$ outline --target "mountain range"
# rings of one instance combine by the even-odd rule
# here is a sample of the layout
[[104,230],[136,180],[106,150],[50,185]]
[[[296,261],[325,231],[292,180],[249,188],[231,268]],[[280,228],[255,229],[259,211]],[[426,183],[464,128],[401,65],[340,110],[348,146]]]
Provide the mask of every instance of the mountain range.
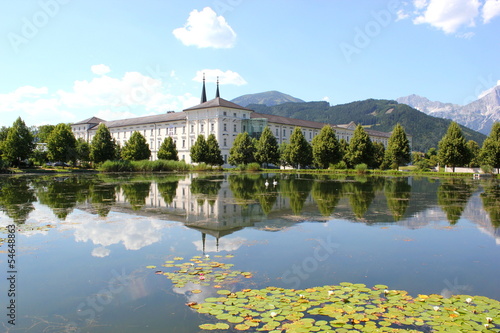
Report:
[[295,103],[303,103],[304,101],[300,99],[291,96],[277,91],[269,91],[260,93],[243,95],[230,101],[244,107],[251,104],[261,104],[269,106],[272,106],[290,102]]
[[455,104],[431,101],[424,97],[416,95],[411,95],[396,99],[399,103],[403,103],[411,106],[420,111],[432,116],[454,120],[453,121],[482,133],[488,135],[494,122],[500,120],[500,85],[497,85],[484,94],[478,99],[468,104],[463,106]]
[[[347,124],[352,121],[371,129],[386,132],[390,132],[397,123],[401,124],[407,133],[412,136],[412,146],[413,150],[424,152],[433,147],[437,148],[439,142],[448,129],[451,120],[432,116],[403,103],[399,103],[394,100],[377,100],[373,99],[332,106],[327,102],[294,102],[278,103],[281,98],[281,93],[275,91],[271,94],[265,93],[255,94],[259,97],[254,99],[252,95],[245,95],[246,103],[239,104],[257,112],[293,118],[333,124]],[[486,136],[465,126],[461,126],[463,133],[467,140],[474,140],[481,146]],[[439,104],[435,101],[435,108],[445,109],[451,107],[443,103]],[[238,97],[233,102],[242,101]],[[273,105],[265,105],[264,100]],[[279,99],[273,100],[274,96]]]

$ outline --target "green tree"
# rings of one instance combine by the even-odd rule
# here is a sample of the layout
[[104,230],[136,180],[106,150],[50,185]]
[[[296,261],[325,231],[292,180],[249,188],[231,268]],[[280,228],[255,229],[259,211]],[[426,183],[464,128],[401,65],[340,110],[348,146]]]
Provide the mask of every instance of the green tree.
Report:
[[254,156],[255,151],[255,147],[253,142],[251,138],[246,131],[237,135],[231,148],[229,154],[228,162],[233,165],[247,164],[255,161]]
[[178,152],[175,145],[174,140],[170,137],[166,137],[160,146],[159,150],[157,154],[158,159],[171,160],[178,161]]
[[481,150],[477,142],[473,140],[469,140],[467,143],[467,147],[470,153],[470,158],[469,167],[473,168],[474,167],[480,167],[480,152]]
[[206,163],[212,165],[220,165],[224,164],[224,162],[219,145],[216,138],[214,134],[210,134],[207,139],[207,142],[206,140],[208,150],[207,154]]
[[15,165],[20,165],[21,161],[28,159],[30,157],[35,146],[33,134],[20,117],[18,117],[9,130],[6,138],[3,142],[1,150],[4,158]]
[[493,125],[489,135],[483,143],[480,155],[481,160],[482,164],[486,164],[492,167],[497,169],[497,174],[500,167],[500,122],[495,122]]
[[459,125],[455,122],[451,122],[448,128],[447,132],[443,137],[439,143],[438,150],[438,158],[441,164],[452,167],[454,172],[456,167],[464,166],[468,164],[471,158],[469,150],[467,147],[467,143],[465,138]]
[[57,161],[66,162],[71,161],[76,162],[77,157],[76,148],[76,140],[69,125],[61,123],[55,126],[55,127],[47,139],[48,158],[52,161]]
[[385,152],[384,163],[388,166],[393,169],[397,169],[399,166],[406,165],[411,161],[411,153],[409,141],[405,132],[404,128],[398,123],[394,128],[391,135],[389,139],[387,148]]
[[146,141],[145,137],[140,133],[138,131],[134,131],[127,142],[124,145],[121,151],[121,156],[123,160],[129,160],[133,161],[146,160],[150,158],[151,154],[150,148]]
[[57,126],[53,125],[42,125],[37,128],[36,135],[36,141],[42,143],[47,143],[50,135],[55,128]]
[[198,135],[197,139],[194,145],[190,148],[191,160],[192,162],[199,163],[205,162],[206,163],[208,155],[208,146],[204,136],[202,135]]
[[325,125],[321,130],[319,134],[313,138],[312,143],[312,156],[314,165],[319,168],[326,169],[328,168],[330,164],[334,164],[339,163],[342,157],[340,144],[336,136],[334,129],[329,125]]
[[355,130],[353,136],[348,145],[346,153],[346,159],[349,166],[353,167],[359,164],[364,163],[369,166],[373,166],[374,148],[373,144],[369,136],[361,125],[358,125]]
[[279,162],[281,166],[286,166],[290,165],[290,161],[288,151],[288,143],[285,141],[283,141],[279,146]]
[[312,162],[312,149],[310,144],[308,143],[303,134],[301,128],[296,127],[290,136],[290,140],[287,146],[287,150],[286,154],[288,155],[289,162],[294,168],[309,166]]
[[82,138],[78,138],[76,142],[76,149],[77,159],[80,161],[85,162],[90,161],[90,146],[87,141],[86,141]]
[[279,148],[277,140],[268,126],[266,126],[263,131],[260,137],[256,146],[255,159],[260,164],[266,164],[267,167],[270,164],[278,165],[279,161],[280,154],[279,153]]
[[380,142],[373,142],[374,152],[373,163],[374,161],[373,166],[376,168],[384,168],[384,162],[385,152],[386,150],[384,144]]
[[96,133],[91,142],[90,151],[90,159],[95,163],[99,163],[103,162],[107,160],[111,160],[115,159],[116,155],[116,144],[112,137],[109,130],[105,124],[101,123],[98,127]]

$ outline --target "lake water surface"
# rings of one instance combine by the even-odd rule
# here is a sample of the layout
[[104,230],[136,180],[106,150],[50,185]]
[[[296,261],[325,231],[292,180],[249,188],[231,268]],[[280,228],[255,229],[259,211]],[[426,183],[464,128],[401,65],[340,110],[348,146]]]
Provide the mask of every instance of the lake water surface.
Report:
[[[271,286],[297,289],[348,282],[372,285],[384,284],[393,289],[407,290],[411,295],[438,294],[448,297],[455,294],[480,295],[500,300],[500,186],[496,180],[440,179],[405,177],[353,177],[276,174],[95,175],[46,175],[11,177],[0,177],[0,239],[0,265],[4,276],[8,275],[7,225],[16,224],[16,326],[9,325],[6,306],[2,303],[0,332],[200,332],[199,325],[213,319],[197,312],[185,305],[217,294],[212,286],[173,287],[172,281],[145,266],[153,265],[161,269],[165,261],[206,255],[234,264],[235,269],[252,273],[252,277],[232,280],[221,287],[230,290]],[[1,300],[7,299],[9,286],[4,277],[0,286]]]

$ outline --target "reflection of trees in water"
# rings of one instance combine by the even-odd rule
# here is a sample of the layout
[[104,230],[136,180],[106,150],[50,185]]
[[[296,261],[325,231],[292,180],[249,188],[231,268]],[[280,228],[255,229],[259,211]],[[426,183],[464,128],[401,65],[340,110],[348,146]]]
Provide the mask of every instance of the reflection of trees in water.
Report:
[[111,209],[112,205],[116,202],[116,191],[119,187],[115,184],[111,183],[103,183],[99,182],[92,184],[89,190],[90,196],[90,201],[93,207],[96,211],[98,215],[102,217],[106,217]]
[[370,179],[365,182],[349,182],[345,183],[344,188],[344,193],[347,193],[352,210],[357,219],[362,219],[368,210],[370,205],[375,197],[375,193],[374,184]]
[[23,177],[9,177],[0,179],[0,209],[16,223],[21,224],[25,222],[29,215],[34,209],[33,202],[36,202],[36,197],[32,188],[30,187],[27,179]]
[[209,203],[213,206],[214,202],[214,198],[217,197],[222,185],[222,181],[224,180],[224,176],[221,175],[219,176],[197,177],[192,179],[190,187],[191,194],[197,195],[197,203],[200,207],[204,204],[206,197],[210,198]]
[[460,218],[467,204],[467,203],[473,192],[473,188],[470,183],[467,182],[463,179],[449,179],[443,181],[438,188],[437,196],[438,198],[438,204],[445,213],[450,224],[451,225],[455,225]]
[[200,177],[192,178],[190,188],[191,194],[200,194],[210,196],[217,196],[221,188],[222,181],[224,180],[224,176],[220,176]]
[[324,216],[330,216],[335,209],[342,196],[343,190],[343,185],[341,182],[332,180],[329,177],[326,176],[322,177],[318,177],[314,182],[312,186],[312,196],[316,203],[320,212]]
[[133,182],[131,183],[125,183],[120,186],[122,190],[126,201],[131,205],[133,210],[138,210],[145,205],[145,200],[149,195],[151,186],[151,182]]
[[395,221],[399,221],[405,213],[409,205],[410,198],[411,186],[408,182],[408,178],[394,178],[386,180],[384,189],[384,193],[386,197],[388,207],[392,214]]
[[77,177],[53,177],[41,177],[33,180],[33,184],[36,189],[36,194],[40,203],[48,206],[59,219],[64,220],[73,210],[77,203],[85,202],[85,201],[89,195],[89,189],[92,183],[89,178]]
[[500,185],[495,180],[494,182],[490,182],[484,187],[484,191],[481,195],[483,206],[485,210],[489,215],[491,223],[494,228],[500,228]]
[[167,204],[171,204],[175,198],[179,180],[175,180],[177,181],[162,182],[157,184],[158,191],[161,196],[165,202]]
[[264,191],[265,188],[264,181],[261,175],[257,174],[252,174],[250,175],[244,174],[240,175],[229,175],[228,180],[230,189],[237,203],[241,205],[245,205],[249,203],[249,201],[255,201],[257,198],[257,194]]
[[260,194],[258,197],[259,202],[261,206],[262,210],[266,215],[270,213],[272,209],[272,208],[276,202],[278,197],[278,192],[274,191],[269,191],[271,192],[265,192]]
[[279,189],[283,196],[290,198],[290,208],[292,209],[293,213],[298,215],[302,212],[304,204],[311,191],[313,182],[311,175],[289,175],[289,177],[282,179],[280,184]]

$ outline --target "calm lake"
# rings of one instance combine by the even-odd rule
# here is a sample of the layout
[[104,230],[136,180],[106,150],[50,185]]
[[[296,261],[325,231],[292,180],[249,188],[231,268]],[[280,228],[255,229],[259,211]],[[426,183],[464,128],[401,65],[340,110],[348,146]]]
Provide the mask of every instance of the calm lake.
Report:
[[[408,291],[410,295],[440,294],[446,297],[456,294],[481,295],[500,301],[500,182],[492,180],[415,178],[411,177],[357,177],[292,174],[197,174],[126,175],[87,174],[70,176],[64,175],[0,176],[0,265],[3,277],[0,286],[2,303],[0,332],[200,332],[199,324],[214,322],[211,316],[198,313],[186,305],[216,295],[217,289],[210,285],[175,287],[170,280],[154,271],[168,269],[162,266],[165,262],[207,255],[235,265],[234,269],[249,272],[252,276],[227,280],[222,287],[231,291],[272,286],[298,289],[349,282],[373,286],[377,284]],[[8,267],[7,226],[16,223],[15,297],[8,297]],[[7,299],[15,299],[15,326],[8,323]]]

